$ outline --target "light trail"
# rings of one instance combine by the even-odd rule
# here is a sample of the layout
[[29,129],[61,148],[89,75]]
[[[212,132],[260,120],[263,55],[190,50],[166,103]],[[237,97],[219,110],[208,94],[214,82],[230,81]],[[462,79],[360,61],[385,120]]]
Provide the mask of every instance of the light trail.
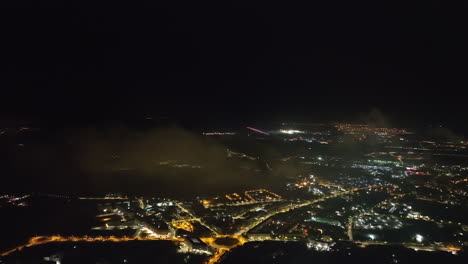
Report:
[[217,263],[220,259],[229,249],[217,249],[214,254],[204,263],[208,264],[213,264]]
[[255,132],[266,135],[270,135],[269,133],[262,131],[261,130],[246,126],[246,128]]
[[95,216],[98,218],[112,216],[117,214],[115,212],[111,212],[111,213],[102,214]]
[[126,197],[78,197],[78,199],[83,200],[127,200],[130,198]]
[[351,216],[348,223],[348,227],[347,231],[348,239],[351,241],[353,241],[353,234],[352,230],[353,224],[354,216]]

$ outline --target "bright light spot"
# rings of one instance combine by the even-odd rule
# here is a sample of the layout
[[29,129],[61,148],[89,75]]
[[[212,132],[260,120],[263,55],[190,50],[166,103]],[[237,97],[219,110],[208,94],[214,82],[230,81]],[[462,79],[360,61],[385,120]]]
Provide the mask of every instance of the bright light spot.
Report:
[[371,240],[375,240],[376,236],[377,235],[372,234],[369,234],[368,236]]
[[423,241],[424,237],[422,235],[418,234],[416,236],[416,241],[420,243]]
[[294,130],[286,130],[282,129],[278,132],[285,134],[291,134],[304,133],[304,131]]

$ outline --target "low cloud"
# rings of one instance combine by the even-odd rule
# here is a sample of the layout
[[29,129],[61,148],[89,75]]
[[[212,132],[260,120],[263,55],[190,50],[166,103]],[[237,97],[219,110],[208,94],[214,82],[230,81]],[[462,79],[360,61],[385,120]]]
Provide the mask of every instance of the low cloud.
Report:
[[369,127],[383,128],[387,128],[392,127],[388,117],[380,110],[376,108],[373,108],[367,113],[360,116],[358,120],[361,123],[369,125]]
[[[227,150],[228,146],[218,140],[207,137],[176,127],[157,129],[144,132],[125,128],[114,128],[103,131],[93,130],[84,131],[74,139],[74,143],[79,147],[75,154],[76,165],[88,175],[92,175],[89,180],[92,185],[101,187],[114,185],[116,189],[143,190],[150,193],[152,187],[155,193],[160,191],[200,193],[229,191],[256,186],[264,186],[275,185],[278,179],[287,174],[298,172],[295,168],[290,166],[279,166],[272,171],[268,170],[265,163],[260,160],[227,159]],[[268,152],[276,152],[272,150]]]

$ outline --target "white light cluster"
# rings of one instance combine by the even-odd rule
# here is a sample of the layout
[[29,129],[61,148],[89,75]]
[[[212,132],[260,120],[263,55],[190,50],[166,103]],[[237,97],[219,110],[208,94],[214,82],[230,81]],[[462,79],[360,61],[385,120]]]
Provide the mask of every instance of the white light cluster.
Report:
[[305,131],[293,130],[284,130],[282,129],[278,132],[285,134],[300,134],[298,133],[303,134],[304,132]]
[[416,234],[416,238],[415,236],[417,242],[421,243],[424,239],[425,238],[421,235],[420,234]]

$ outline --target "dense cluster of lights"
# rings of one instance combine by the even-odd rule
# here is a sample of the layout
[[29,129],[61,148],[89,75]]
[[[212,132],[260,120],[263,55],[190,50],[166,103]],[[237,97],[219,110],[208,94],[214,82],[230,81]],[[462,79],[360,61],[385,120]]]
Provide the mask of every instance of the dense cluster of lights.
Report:
[[283,134],[303,134],[304,132],[305,131],[295,130],[286,130],[282,129],[278,131]]
[[390,215],[364,215],[356,219],[355,224],[355,228],[358,229],[399,229],[403,227],[403,223],[398,217]]

